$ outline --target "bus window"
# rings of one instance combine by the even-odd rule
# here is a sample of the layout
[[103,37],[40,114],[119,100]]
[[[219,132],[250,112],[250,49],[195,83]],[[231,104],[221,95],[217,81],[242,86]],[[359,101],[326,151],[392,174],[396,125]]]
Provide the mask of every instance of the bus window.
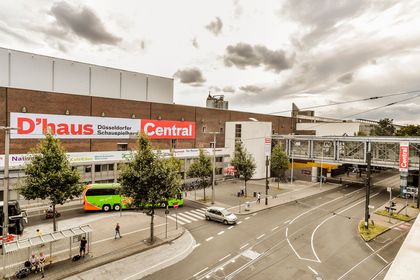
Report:
[[104,189],[96,188],[91,188],[86,192],[86,196],[101,196],[112,195],[116,195],[118,194],[117,189],[109,188]]

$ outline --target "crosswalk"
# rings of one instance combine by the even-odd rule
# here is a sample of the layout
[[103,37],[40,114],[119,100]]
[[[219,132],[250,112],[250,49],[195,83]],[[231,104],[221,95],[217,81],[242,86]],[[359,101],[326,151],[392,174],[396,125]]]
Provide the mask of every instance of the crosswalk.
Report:
[[[208,208],[199,208],[201,209],[196,209],[188,211],[183,212],[179,212],[176,214],[171,214],[167,216],[170,220],[176,221],[181,225],[190,224],[190,223],[199,221],[205,219],[205,210]],[[174,210],[177,211],[179,210]]]

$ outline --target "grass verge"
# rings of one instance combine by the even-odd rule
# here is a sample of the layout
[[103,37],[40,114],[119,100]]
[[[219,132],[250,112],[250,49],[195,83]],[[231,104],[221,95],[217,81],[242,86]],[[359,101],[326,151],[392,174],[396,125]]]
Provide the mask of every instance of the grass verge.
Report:
[[[412,218],[413,217],[403,214],[399,214],[393,213],[391,217],[392,218],[403,221],[407,222],[411,220]],[[389,215],[388,211],[384,210],[379,210],[374,213],[376,214],[384,216],[389,217]]]
[[371,240],[388,230],[390,228],[383,226],[377,224],[369,223],[368,228],[369,229],[365,229],[364,222],[364,220],[361,220],[359,223],[358,227],[359,233],[361,236],[366,242]]

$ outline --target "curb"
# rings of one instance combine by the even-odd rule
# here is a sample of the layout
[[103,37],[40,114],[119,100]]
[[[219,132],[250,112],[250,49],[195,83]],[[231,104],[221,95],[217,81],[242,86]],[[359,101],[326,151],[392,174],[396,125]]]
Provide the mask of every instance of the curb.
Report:
[[[166,240],[161,243],[152,245],[148,247],[140,249],[134,249],[130,251],[124,249],[121,254],[113,254],[113,257],[106,259],[105,257],[110,255],[104,255],[96,258],[92,256],[91,259],[94,260],[99,260],[98,262],[94,262],[88,263],[91,261],[85,262],[89,264],[84,267],[77,267],[77,270],[73,271],[68,271],[67,273],[63,273],[58,275],[52,274],[54,275],[48,275],[48,269],[46,272],[45,279],[57,279],[57,277],[60,279],[67,278],[92,269],[112,262],[132,256],[166,244],[170,243],[184,235],[186,231],[184,227],[182,227],[182,232],[171,239]],[[54,264],[59,264],[59,262]],[[67,260],[63,260],[63,262]]]

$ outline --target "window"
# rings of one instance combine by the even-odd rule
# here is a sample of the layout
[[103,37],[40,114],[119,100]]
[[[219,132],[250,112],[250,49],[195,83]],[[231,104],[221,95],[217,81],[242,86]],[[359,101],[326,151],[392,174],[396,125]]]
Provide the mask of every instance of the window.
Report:
[[171,139],[171,147],[172,149],[176,149],[177,143],[177,139]]
[[241,136],[241,124],[235,124],[235,138],[239,138],[240,140]]
[[101,166],[101,171],[107,171],[108,169],[108,165],[106,164]]
[[205,133],[206,133],[206,126],[203,126],[202,128],[202,132]]
[[111,195],[115,195],[117,194],[117,190],[112,188],[101,189],[99,188],[91,188],[86,192],[86,196],[100,196]]
[[108,164],[108,169],[109,171],[113,171],[114,169],[114,164]]
[[101,165],[95,165],[95,172],[101,172]]
[[216,157],[216,162],[223,162],[223,157]]
[[89,166],[85,166],[85,173],[91,173],[92,169],[90,165]]
[[128,144],[126,143],[118,143],[117,146],[117,151],[127,151],[128,149]]

